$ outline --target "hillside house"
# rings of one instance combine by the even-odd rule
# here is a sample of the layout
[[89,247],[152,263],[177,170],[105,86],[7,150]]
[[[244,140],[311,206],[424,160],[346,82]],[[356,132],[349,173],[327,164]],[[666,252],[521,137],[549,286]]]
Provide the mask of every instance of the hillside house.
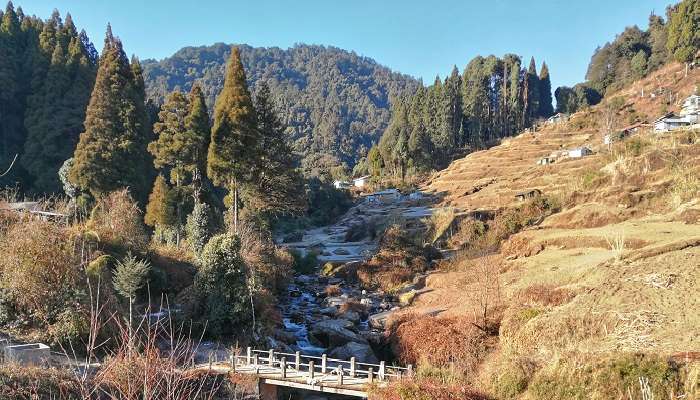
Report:
[[567,114],[560,113],[556,113],[556,114],[550,117],[546,120],[546,124],[550,125],[554,125],[568,121],[569,117]]
[[365,195],[365,198],[368,203],[383,203],[385,204],[392,203],[399,200],[401,196],[400,192],[396,189],[388,189],[386,190],[380,191],[372,193]]
[[346,181],[335,180],[333,184],[336,189],[348,189],[352,187],[352,184]]
[[526,192],[517,193],[515,196],[516,199],[520,201],[524,201],[527,199],[538,197],[542,195],[542,191],[538,189],[532,189],[534,190],[524,191]]
[[672,113],[667,114],[654,121],[654,132],[664,132],[671,131],[700,123],[700,95],[692,95],[686,98],[682,104],[681,110],[677,116]]
[[361,188],[365,187],[368,182],[370,177],[372,176],[368,175],[365,175],[367,176],[364,176],[353,179],[353,186],[357,188]]
[[568,157],[573,158],[579,158],[594,154],[593,153],[593,151],[589,148],[584,146],[569,150],[568,151]]
[[557,160],[556,159],[555,157],[547,156],[549,157],[544,157],[537,161],[537,164],[540,165],[548,165],[553,163]]

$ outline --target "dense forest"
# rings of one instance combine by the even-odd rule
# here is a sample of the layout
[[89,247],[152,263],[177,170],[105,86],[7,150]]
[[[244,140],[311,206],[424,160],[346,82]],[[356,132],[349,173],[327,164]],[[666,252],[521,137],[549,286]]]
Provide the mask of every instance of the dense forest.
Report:
[[69,13],[63,21],[58,12],[54,12],[48,20],[44,21],[36,17],[24,15],[21,8],[16,9],[9,2],[4,12],[0,12],[1,21],[0,28],[0,169],[6,170],[17,154],[19,158],[10,173],[0,179],[0,186],[12,185],[21,181],[22,186],[36,192],[61,192],[58,171],[64,161],[72,155],[83,127],[85,112],[92,89],[96,71],[97,53],[84,31],[79,33]]
[[[332,47],[305,45],[297,45],[289,49],[272,48],[256,48],[240,44],[241,57],[251,91],[257,91],[258,82],[264,81],[269,85],[270,95],[279,110],[280,121],[285,128],[285,134],[295,152],[303,155],[303,165],[307,175],[344,163],[350,167],[377,141],[389,122],[391,99],[416,90],[419,84],[415,79],[389,70],[370,59],[351,52]],[[161,61],[147,60],[143,62],[147,96],[159,104],[175,89],[189,91],[195,82],[201,85],[208,107],[212,107],[216,97],[222,89],[225,63],[230,53],[230,45],[219,43],[211,46],[183,48],[172,56]]]
[[403,97],[392,106],[392,118],[388,128],[377,145],[371,149],[367,157],[357,168],[376,176],[380,174],[403,178],[407,174],[417,173],[444,168],[456,156],[484,146],[498,139],[509,136],[532,125],[537,119],[549,117],[553,112],[549,69],[544,62],[538,75],[534,58],[530,62],[529,67],[525,69],[519,56],[509,54],[501,58],[493,56],[485,57],[478,56],[469,62],[462,74],[454,67],[450,76],[443,81],[438,76],[431,87],[420,87],[414,95]]
[[596,49],[589,64],[586,76],[586,82],[578,84],[572,88],[566,87],[557,88],[555,95],[557,102],[557,111],[571,113],[581,108],[598,103],[606,94],[618,90],[632,82],[642,78],[673,60],[687,64],[697,58],[700,50],[700,32],[697,27],[700,22],[700,6],[699,2],[685,1],[666,8],[666,19],[652,13],[649,17],[648,29],[644,30],[635,25],[628,27],[612,41]]

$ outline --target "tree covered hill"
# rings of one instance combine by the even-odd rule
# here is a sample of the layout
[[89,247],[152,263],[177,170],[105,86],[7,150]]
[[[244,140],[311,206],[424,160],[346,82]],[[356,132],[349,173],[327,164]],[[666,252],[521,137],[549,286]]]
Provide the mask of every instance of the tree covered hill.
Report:
[[[394,72],[373,60],[342,49],[313,45],[297,45],[288,49],[273,47],[262,49],[240,44],[241,57],[251,90],[256,93],[259,80],[267,82],[283,123],[287,127],[286,134],[295,151],[304,156],[304,167],[308,171],[319,167],[337,165],[340,161],[351,165],[377,141],[389,123],[391,99],[415,91],[419,85],[418,81],[408,76]],[[143,64],[148,98],[160,104],[169,92],[176,89],[188,92],[195,82],[200,82],[210,109],[223,86],[225,63],[230,53],[231,46],[222,42],[209,46],[183,48],[170,57],[160,61],[145,60]]]

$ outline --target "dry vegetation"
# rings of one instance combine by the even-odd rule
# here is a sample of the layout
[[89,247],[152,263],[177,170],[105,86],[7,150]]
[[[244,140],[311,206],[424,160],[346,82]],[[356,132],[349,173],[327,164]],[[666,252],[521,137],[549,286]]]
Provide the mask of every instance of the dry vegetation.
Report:
[[[426,283],[431,290],[416,297],[404,316],[393,325],[394,345],[403,360],[418,363],[418,371],[442,371],[425,376],[454,385],[461,375],[461,384],[500,399],[643,399],[700,398],[699,362],[669,357],[675,353],[696,351],[700,346],[696,333],[700,322],[700,298],[694,295],[700,282],[700,136],[694,131],[660,135],[642,132],[610,147],[601,144],[601,105],[575,115],[568,125],[522,134],[491,149],[471,154],[433,176],[424,189],[441,194],[449,211],[434,217],[430,240],[443,240],[449,247],[461,249],[451,261],[441,263],[441,270],[428,276]],[[693,79],[678,77],[679,67],[673,64],[618,95],[626,99],[617,114],[619,123],[656,117],[664,107],[671,110],[677,104],[663,104],[647,95],[663,74],[674,77],[669,87],[681,100],[691,91]],[[548,166],[535,165],[538,159],[551,153],[584,145],[590,146],[597,154],[579,159],[561,159]],[[456,368],[452,360],[441,356],[449,348],[458,348],[464,359],[473,361]],[[489,334],[476,327],[485,314],[497,322],[497,332]],[[524,202],[515,199],[515,194],[539,188],[544,195]],[[435,310],[442,310],[437,316],[419,317]],[[647,96],[638,97],[644,85]],[[474,335],[486,335],[480,341]]]

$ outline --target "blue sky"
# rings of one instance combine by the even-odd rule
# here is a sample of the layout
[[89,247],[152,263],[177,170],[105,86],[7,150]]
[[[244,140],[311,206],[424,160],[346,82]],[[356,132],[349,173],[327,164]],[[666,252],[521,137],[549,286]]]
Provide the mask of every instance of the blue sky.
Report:
[[455,64],[461,69],[476,55],[515,53],[523,56],[525,65],[533,55],[539,65],[543,59],[549,64],[553,87],[574,84],[583,80],[590,57],[596,46],[604,44],[629,25],[646,26],[650,12],[664,16],[669,0],[431,0],[252,0],[185,1],[181,0],[15,0],[15,6],[22,6],[26,14],[34,14],[46,19],[55,7],[63,14],[70,12],[79,28],[85,28],[99,51],[107,22],[111,22],[115,35],[121,37],[129,54],[135,54],[141,58],[164,58],[184,46],[212,44],[216,42],[245,43],[255,46],[276,46],[284,48],[300,43],[332,45],[370,57],[395,70],[432,82],[436,74],[446,75]]

